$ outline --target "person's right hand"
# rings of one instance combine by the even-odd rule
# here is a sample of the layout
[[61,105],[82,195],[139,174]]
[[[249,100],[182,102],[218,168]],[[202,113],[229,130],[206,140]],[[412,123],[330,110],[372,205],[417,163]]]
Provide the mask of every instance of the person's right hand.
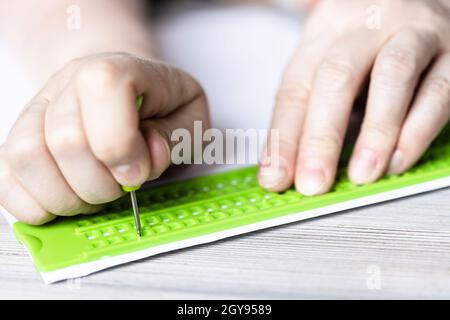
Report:
[[[184,72],[162,63],[143,59],[124,53],[106,53],[74,60],[50,78],[43,88],[24,109],[4,144],[0,146],[0,205],[20,220],[30,224],[43,224],[59,216],[70,216],[82,213],[86,214],[98,211],[102,204],[115,200],[124,194],[120,186],[139,186],[146,181],[156,179],[170,165],[171,132],[179,127],[192,131],[194,120],[203,121],[203,127],[210,125],[205,96],[199,84]],[[140,110],[136,110],[135,101],[139,95],[144,95],[144,102]]]

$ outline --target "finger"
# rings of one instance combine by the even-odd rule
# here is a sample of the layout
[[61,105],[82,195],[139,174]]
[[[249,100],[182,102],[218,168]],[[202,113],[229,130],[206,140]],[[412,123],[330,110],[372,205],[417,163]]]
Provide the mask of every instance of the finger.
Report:
[[305,195],[316,195],[328,191],[334,181],[338,160],[353,104],[374,59],[375,53],[378,47],[378,39],[369,32],[362,32],[346,35],[335,44],[321,63],[316,72],[309,106],[300,143],[300,148],[297,162],[296,185],[297,190]]
[[[139,63],[132,64],[126,67],[134,74],[136,81],[135,85],[137,92],[144,93],[144,97],[143,104],[139,111],[141,119],[161,118],[181,109],[187,109],[193,112],[201,111],[202,118],[208,118],[207,103],[203,90],[197,81],[181,70],[160,62],[138,59]],[[204,102],[199,105],[195,102]]]
[[262,156],[258,174],[258,180],[263,187],[271,191],[281,191],[286,189],[293,184],[298,147],[304,118],[308,107],[312,83],[315,69],[322,59],[326,52],[331,41],[327,39],[320,41],[304,43],[294,55],[287,68],[283,76],[277,95],[276,102],[272,118],[268,141]]
[[368,102],[366,112],[357,142],[349,164],[349,177],[355,184],[363,184],[373,182],[383,174],[390,158],[406,113],[410,104],[420,76],[437,52],[438,38],[427,32],[420,32],[413,30],[402,30],[390,39],[378,55],[372,73]]
[[74,215],[89,209],[89,206],[80,199],[68,185],[46,146],[44,134],[45,111],[49,102],[50,96],[48,92],[40,94],[32,100],[30,104],[22,114],[11,131],[6,144],[6,156],[15,176],[21,184],[42,207],[46,211],[56,215]]
[[[111,171],[118,182],[123,185],[140,185],[150,176],[150,158],[146,144],[139,130],[139,118],[135,106],[136,95],[144,94],[144,104],[140,111],[140,118],[147,119],[153,117],[164,117],[187,105],[198,98],[202,93],[197,83],[182,72],[162,64],[141,60],[127,61],[128,57],[123,59],[88,63],[80,72],[78,83],[82,117],[88,140],[94,155],[104,163]],[[194,123],[191,117],[190,122]]]
[[138,186],[144,183],[150,169],[149,156],[143,139],[139,131],[139,122],[138,113],[135,106],[135,101],[138,94],[135,88],[133,75],[126,71],[123,66],[113,60],[97,60],[85,64],[79,70],[76,82],[76,91],[79,101],[84,129],[90,147],[95,157],[103,163],[113,175],[116,181],[125,186]]
[[170,145],[167,140],[167,135],[156,129],[155,128],[159,125],[156,125],[150,121],[146,121],[142,126],[143,135],[147,145],[149,152],[151,160],[151,167],[150,174],[147,180],[151,181],[159,178],[162,173],[170,166],[171,162],[171,149]]
[[69,89],[64,92],[54,101],[50,105],[47,109],[45,117],[45,138],[49,149],[59,168],[73,191],[83,200],[87,203],[96,205],[106,203],[115,200],[123,194],[118,184],[108,169],[95,157],[90,148],[84,130],[77,98],[73,89]]
[[[173,133],[179,129],[187,130],[192,138],[196,129],[202,137],[204,131],[211,127],[207,99],[199,83],[186,73],[163,63],[150,62],[143,60],[144,67],[139,74],[139,83],[143,87],[137,90],[144,91],[149,98],[145,99],[139,115],[143,119],[147,119],[142,122],[142,129],[150,152],[152,168],[149,180],[157,179],[171,163],[171,150],[178,141],[172,139]],[[203,149],[194,147],[191,160],[203,158]]]
[[[207,105],[206,96],[202,93],[194,99],[165,117],[160,119],[145,120],[142,124],[142,129],[149,151],[151,158],[151,173],[148,180],[153,180],[159,177],[171,163],[171,152],[177,141],[172,139],[172,135],[176,130],[181,129],[188,133],[193,138],[197,130],[202,137],[204,131],[210,127],[210,123]],[[202,147],[198,151],[194,144],[191,144],[193,152],[189,160],[201,159],[202,155]]]
[[437,59],[421,85],[414,102],[402,128],[400,134],[396,147],[388,167],[388,172],[392,174],[398,174],[403,172],[412,166],[418,160],[442,129],[448,122],[450,118],[450,75],[448,71],[450,68],[450,53],[446,53]]
[[15,177],[11,169],[5,160],[5,155],[0,149],[0,204],[2,207],[21,221],[29,224],[38,225],[48,222],[55,218],[55,216],[49,213],[41,207],[37,201],[24,189],[19,181]]

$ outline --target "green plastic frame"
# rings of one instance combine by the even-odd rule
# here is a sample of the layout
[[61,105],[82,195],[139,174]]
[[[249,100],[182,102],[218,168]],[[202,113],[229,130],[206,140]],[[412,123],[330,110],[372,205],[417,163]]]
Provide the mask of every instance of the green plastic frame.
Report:
[[450,176],[450,125],[444,131],[414,168],[401,176],[386,176],[375,183],[363,186],[352,185],[346,177],[345,168],[341,167],[338,172],[336,184],[330,192],[324,195],[313,197],[305,197],[292,190],[281,193],[270,193],[259,187],[256,180],[256,167],[251,167],[202,177],[145,190],[138,191],[143,229],[143,238],[138,238],[135,231],[132,210],[128,198],[123,198],[108,205],[104,212],[96,215],[67,218],[60,218],[44,226],[33,226],[18,222],[14,224],[14,230],[19,240],[26,245],[39,270],[44,273],[104,258],[133,252],[161,245],[206,235],[279,217],[323,207],[423,183]]

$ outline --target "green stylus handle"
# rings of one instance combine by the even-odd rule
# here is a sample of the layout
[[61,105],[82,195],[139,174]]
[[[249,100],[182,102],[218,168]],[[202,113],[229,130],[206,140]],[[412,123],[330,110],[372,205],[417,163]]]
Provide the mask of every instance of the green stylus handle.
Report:
[[135,186],[131,187],[127,186],[121,186],[121,188],[123,191],[128,193],[131,192],[139,190],[141,186]]

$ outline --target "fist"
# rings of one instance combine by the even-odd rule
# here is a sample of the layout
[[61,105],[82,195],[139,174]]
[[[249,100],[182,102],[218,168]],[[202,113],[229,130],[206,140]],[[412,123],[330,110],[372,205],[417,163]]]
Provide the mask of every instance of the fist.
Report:
[[[101,205],[121,197],[124,193],[121,186],[135,187],[159,177],[170,164],[171,132],[178,128],[193,130],[194,121],[203,121],[204,127],[209,125],[206,99],[201,88],[193,78],[181,71],[160,62],[143,59],[124,53],[105,53],[72,61],[50,78],[46,84],[24,109],[11,131],[5,143],[0,146],[0,205],[20,220],[32,224],[41,224],[60,216],[94,213],[101,209]],[[136,109],[136,98],[143,95],[143,105]]]

